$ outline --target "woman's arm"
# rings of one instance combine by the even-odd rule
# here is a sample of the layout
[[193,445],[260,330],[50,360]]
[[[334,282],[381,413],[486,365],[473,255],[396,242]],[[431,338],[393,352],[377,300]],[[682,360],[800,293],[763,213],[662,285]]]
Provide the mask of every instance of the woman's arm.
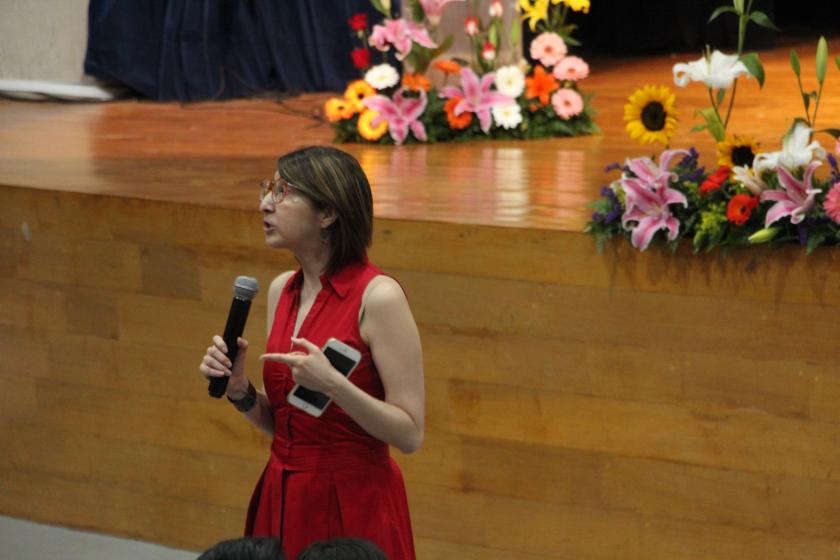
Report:
[[396,281],[386,276],[379,276],[370,283],[365,294],[361,324],[362,337],[368,342],[385,391],[385,401],[377,399],[362,390],[334,369],[318,347],[303,339],[294,339],[296,343],[306,349],[308,353],[268,354],[262,358],[282,361],[290,366],[296,381],[311,389],[323,392],[331,398],[371,435],[407,453],[412,453],[420,447],[424,434],[424,393],[422,353],[418,331],[403,291]]

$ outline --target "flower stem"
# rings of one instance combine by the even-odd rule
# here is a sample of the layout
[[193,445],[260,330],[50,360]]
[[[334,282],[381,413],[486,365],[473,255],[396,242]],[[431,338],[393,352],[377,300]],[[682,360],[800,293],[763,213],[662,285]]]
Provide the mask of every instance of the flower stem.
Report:
[[816,120],[823,87],[823,83],[820,83],[815,103],[815,107],[813,117],[809,123],[812,128],[816,128]]
[[733,83],[732,89],[730,95],[729,102],[725,119],[723,123],[724,132],[725,134],[728,124],[732,111],[737,88],[738,79],[736,78]]
[[811,126],[811,122],[809,110],[808,106],[805,100],[806,99],[800,76],[797,74],[797,80],[800,92],[800,95],[802,99],[805,112],[806,122],[810,128]]
[[720,123],[723,124],[718,108],[716,101],[713,94],[711,86],[708,90],[709,97],[712,107],[717,118]]

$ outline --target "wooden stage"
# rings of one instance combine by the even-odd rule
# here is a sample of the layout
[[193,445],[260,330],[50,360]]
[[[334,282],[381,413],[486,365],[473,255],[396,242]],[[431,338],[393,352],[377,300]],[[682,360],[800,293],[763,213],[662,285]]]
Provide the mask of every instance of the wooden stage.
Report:
[[[595,92],[604,136],[527,142],[479,142],[402,147],[343,146],[359,158],[374,186],[376,230],[371,258],[405,284],[422,334],[427,373],[427,439],[418,454],[397,457],[405,472],[420,559],[840,559],[840,357],[835,336],[840,299],[839,252],[823,248],[807,259],[799,247],[692,256],[688,251],[638,253],[626,244],[614,244],[601,256],[581,230],[590,216],[584,206],[609,179],[604,165],[652,150],[634,145],[623,132],[623,101],[640,84],[672,84],[670,67],[697,54],[596,62],[584,88]],[[268,441],[244,423],[230,406],[210,399],[196,369],[210,336],[223,326],[233,277],[251,273],[266,287],[274,275],[295,265],[289,255],[264,248],[257,205],[257,182],[271,174],[277,155],[299,146],[331,141],[331,129],[311,118],[326,95],[310,95],[278,103],[268,100],[188,105],[124,102],[100,105],[0,102],[0,377],[0,514],[124,535],[197,550],[241,532],[247,498],[266,460]],[[801,111],[786,46],[762,55],[768,76],[763,92],[752,81],[740,88],[732,132],[755,135],[766,150],[776,150],[790,119]],[[704,106],[705,89],[675,89],[682,119],[673,147],[696,146],[713,166],[713,146],[707,135],[689,133],[694,109]],[[840,126],[840,72],[830,67],[819,127]],[[264,345],[265,295],[258,297],[246,334],[256,348]],[[806,77],[812,75],[813,48],[797,43]],[[248,365],[252,380],[259,377],[255,352]]]

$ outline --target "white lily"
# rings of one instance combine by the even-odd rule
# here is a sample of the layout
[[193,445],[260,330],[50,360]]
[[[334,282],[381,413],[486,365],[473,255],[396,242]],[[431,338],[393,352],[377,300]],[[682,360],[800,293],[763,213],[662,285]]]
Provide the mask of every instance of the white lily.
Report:
[[751,167],[747,166],[736,166],[731,169],[734,176],[734,180],[742,185],[755,195],[758,195],[762,192],[767,189],[767,186],[761,178],[759,174],[755,173]]
[[739,60],[737,55],[727,55],[715,49],[708,58],[704,56],[693,62],[674,64],[673,71],[675,84],[683,88],[691,81],[701,81],[709,87],[719,89],[727,89],[731,87],[735,79],[741,76],[751,76],[744,63]]
[[808,165],[815,157],[820,160],[825,159],[826,153],[817,140],[811,141],[812,129],[801,121],[796,123],[793,129],[783,140],[782,151],[756,154],[753,166],[755,176],[760,177],[767,171],[776,169],[780,165],[790,170]]

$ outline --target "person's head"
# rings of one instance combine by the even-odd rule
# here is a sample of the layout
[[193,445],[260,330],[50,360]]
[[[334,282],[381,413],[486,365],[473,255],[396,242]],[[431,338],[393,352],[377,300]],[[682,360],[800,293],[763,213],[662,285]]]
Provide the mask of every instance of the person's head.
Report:
[[355,538],[337,538],[313,543],[297,556],[295,560],[387,560],[387,556],[377,545],[367,540]]
[[242,537],[236,539],[226,540],[218,543],[203,553],[197,560],[286,560],[280,539],[269,537]]
[[363,261],[372,238],[373,205],[369,182],[357,160],[350,154],[329,146],[312,146],[291,152],[279,158],[273,185],[268,185],[273,191],[263,196],[260,207],[266,222],[267,243],[272,246],[293,249],[305,249],[315,244],[322,244],[329,249],[329,259],[326,269],[331,273],[352,262]]

